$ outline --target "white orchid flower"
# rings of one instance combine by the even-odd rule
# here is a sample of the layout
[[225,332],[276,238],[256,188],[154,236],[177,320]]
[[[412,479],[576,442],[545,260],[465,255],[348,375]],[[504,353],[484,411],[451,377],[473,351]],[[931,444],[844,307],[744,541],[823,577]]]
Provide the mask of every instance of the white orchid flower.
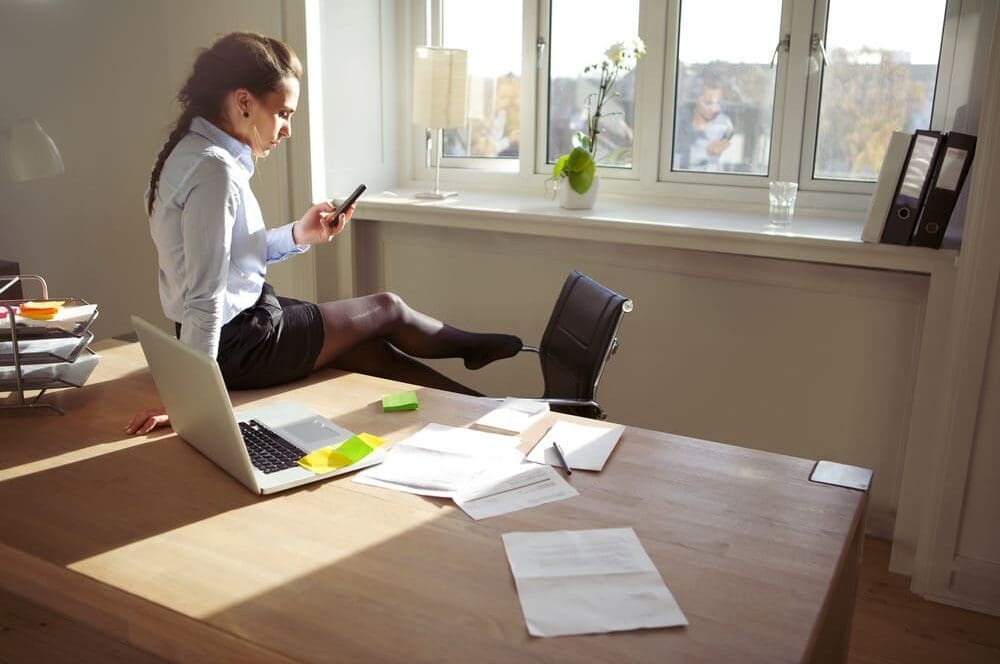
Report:
[[638,58],[645,54],[646,48],[642,39],[637,36],[628,40],[616,42],[609,47],[605,53],[605,63],[623,71],[630,71],[636,66]]
[[613,44],[606,50],[605,55],[608,61],[615,66],[619,66],[627,55],[626,47],[624,42],[617,42]]

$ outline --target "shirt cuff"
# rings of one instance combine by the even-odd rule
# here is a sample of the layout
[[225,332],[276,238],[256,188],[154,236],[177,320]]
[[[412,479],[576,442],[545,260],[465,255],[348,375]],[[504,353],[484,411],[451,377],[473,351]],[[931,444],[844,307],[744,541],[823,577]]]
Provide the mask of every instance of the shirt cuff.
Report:
[[288,256],[303,253],[309,249],[310,245],[306,244],[300,245],[296,245],[293,238],[293,227],[295,222],[291,222],[280,227],[268,230],[267,252],[269,261],[279,260]]

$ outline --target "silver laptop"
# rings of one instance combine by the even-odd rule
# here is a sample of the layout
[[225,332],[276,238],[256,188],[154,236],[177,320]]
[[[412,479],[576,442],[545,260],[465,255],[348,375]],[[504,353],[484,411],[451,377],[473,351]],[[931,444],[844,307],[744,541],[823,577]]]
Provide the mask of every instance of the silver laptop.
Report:
[[384,449],[378,448],[351,466],[317,475],[297,464],[297,459],[317,449],[345,441],[354,434],[298,403],[284,402],[234,411],[217,363],[204,354],[186,345],[138,316],[131,317],[160,396],[175,433],[255,493],[268,494],[361,469],[379,463],[385,455]]

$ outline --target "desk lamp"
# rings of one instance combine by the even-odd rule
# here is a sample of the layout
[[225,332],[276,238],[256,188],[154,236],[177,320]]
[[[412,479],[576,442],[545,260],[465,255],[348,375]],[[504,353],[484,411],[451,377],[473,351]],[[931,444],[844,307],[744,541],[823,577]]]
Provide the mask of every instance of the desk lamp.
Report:
[[443,148],[443,128],[464,127],[466,120],[467,73],[467,50],[423,46],[415,48],[413,90],[413,124],[437,131],[437,143],[434,191],[417,193],[416,198],[439,199],[457,196],[457,192],[441,192],[440,187],[440,165]]

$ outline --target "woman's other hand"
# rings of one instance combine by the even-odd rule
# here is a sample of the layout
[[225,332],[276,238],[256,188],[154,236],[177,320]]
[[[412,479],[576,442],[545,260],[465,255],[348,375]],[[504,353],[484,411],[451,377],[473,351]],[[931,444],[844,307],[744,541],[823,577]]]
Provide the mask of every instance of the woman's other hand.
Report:
[[169,423],[169,418],[163,408],[155,408],[141,411],[134,416],[128,423],[124,432],[131,434],[144,434],[148,433],[154,429],[165,425]]
[[339,219],[334,218],[335,207],[329,202],[321,202],[311,207],[300,220],[296,222],[293,228],[293,238],[296,244],[320,244],[329,242],[343,231],[354,213],[355,205],[351,206],[339,215]]

